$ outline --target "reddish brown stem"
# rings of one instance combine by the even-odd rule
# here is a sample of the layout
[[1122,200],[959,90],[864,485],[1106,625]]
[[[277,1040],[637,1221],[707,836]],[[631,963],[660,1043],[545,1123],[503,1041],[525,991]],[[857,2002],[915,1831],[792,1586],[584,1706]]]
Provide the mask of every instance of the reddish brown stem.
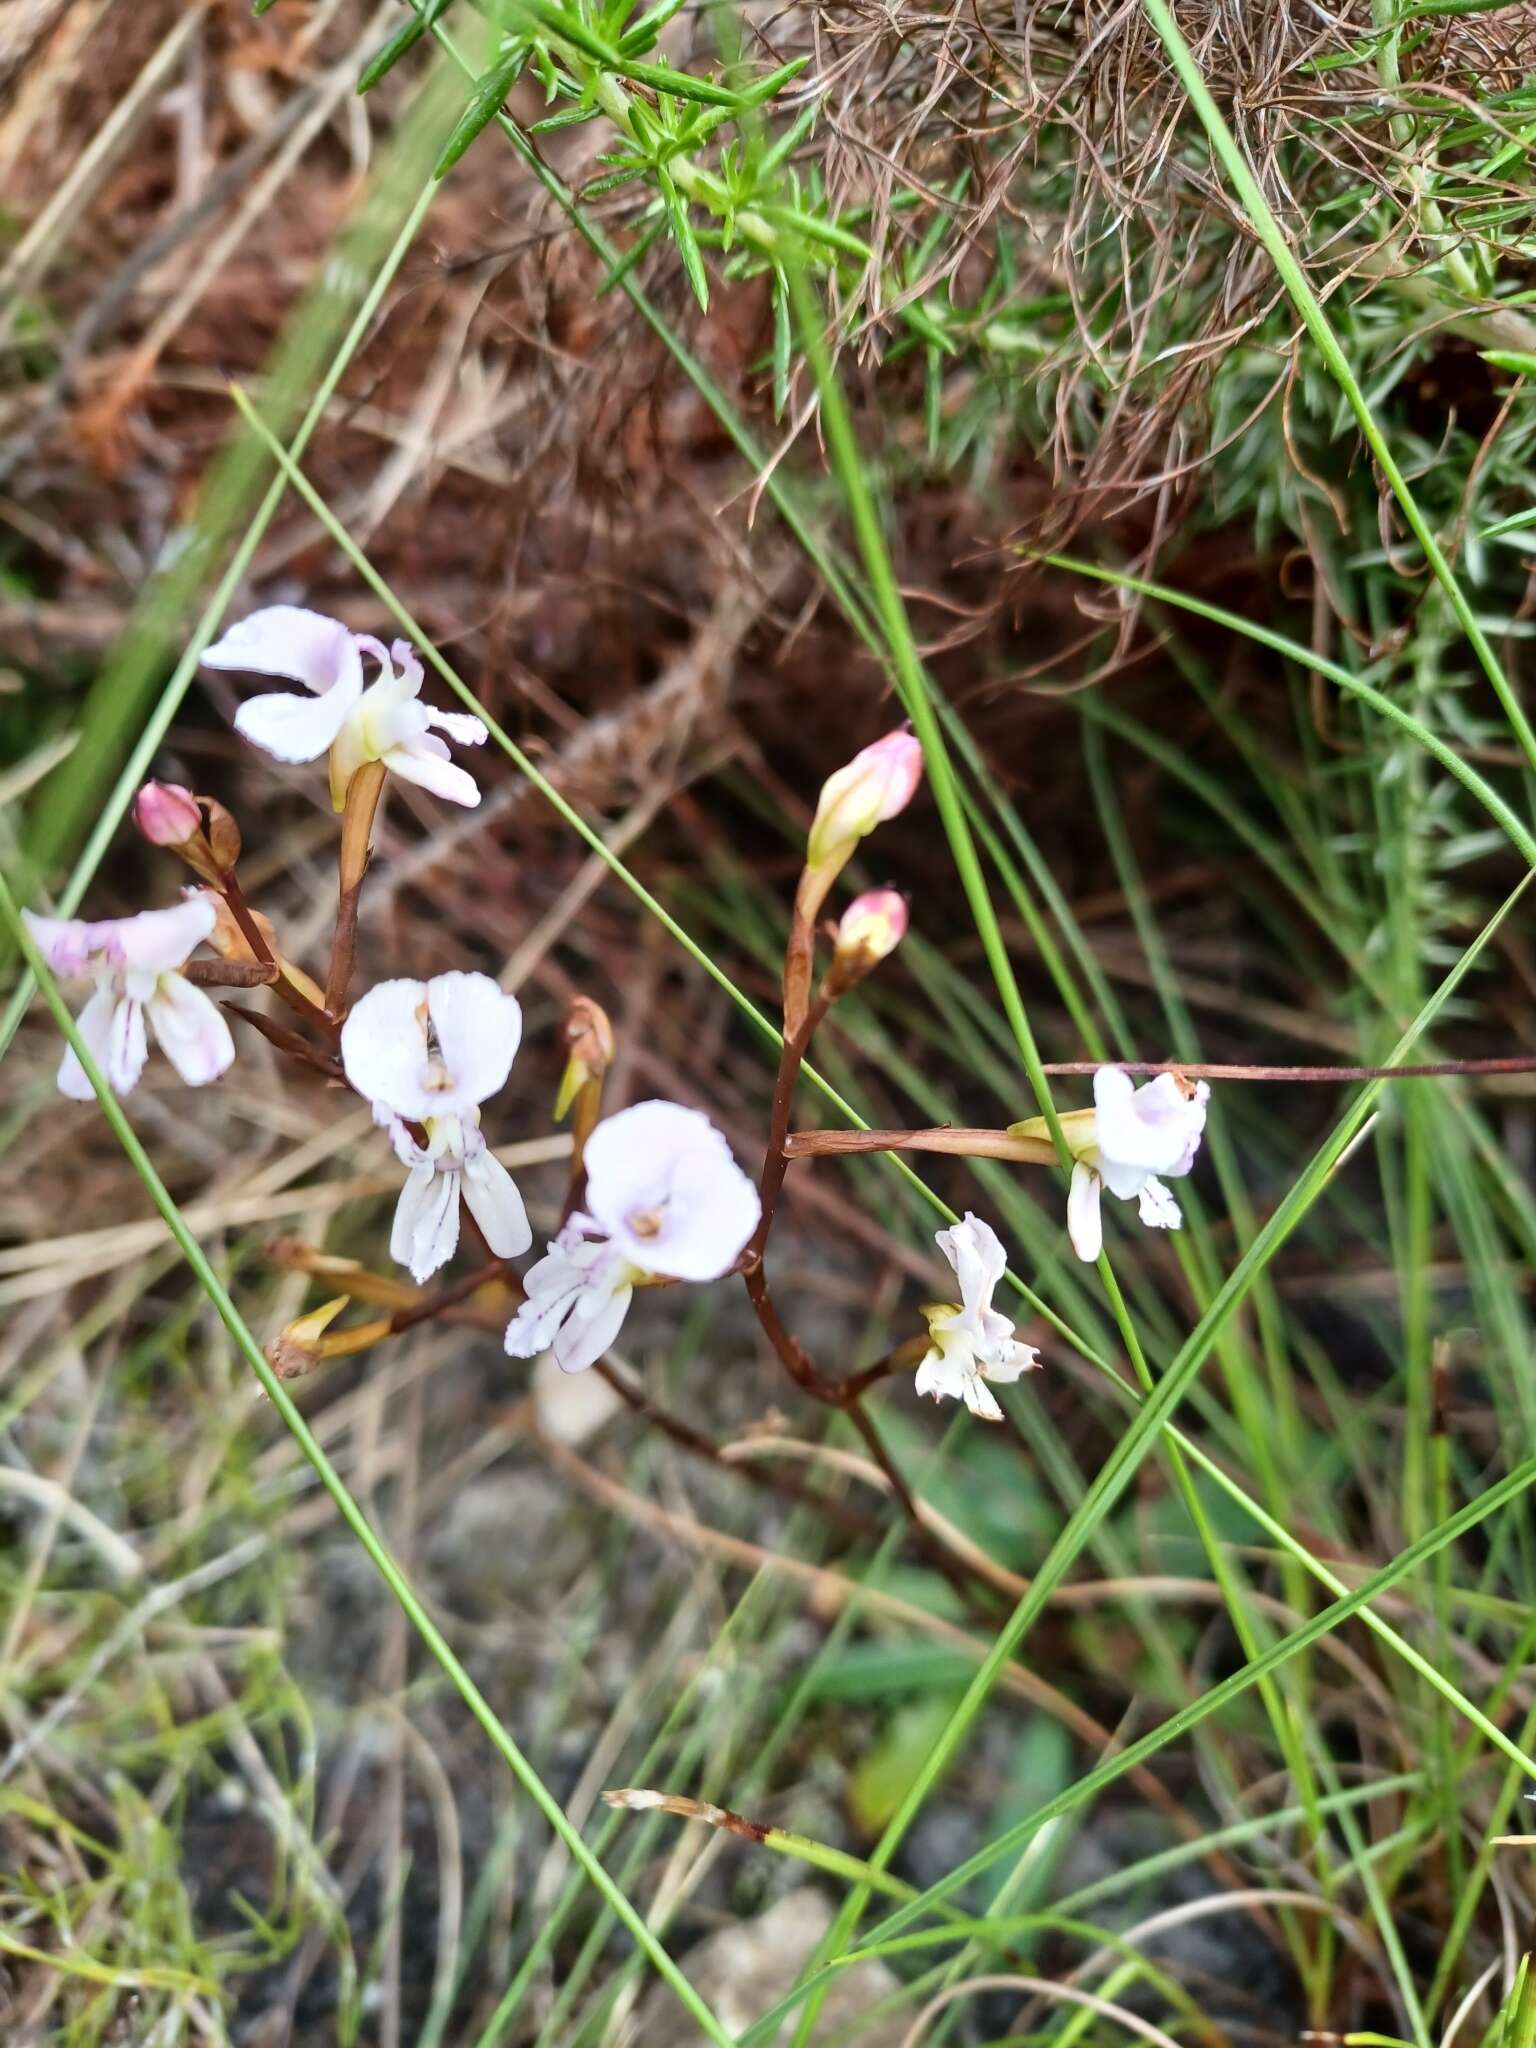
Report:
[[313,1027],[334,1035],[334,1027],[326,1014],[289,980],[262,931],[234,871],[226,870],[221,873],[217,886],[256,962],[274,970],[269,983],[277,994],[296,1014]]
[[1511,1056],[1410,1065],[1384,1066],[1281,1066],[1179,1062],[1085,1062],[1047,1063],[1042,1070],[1052,1077],[1092,1076],[1105,1064],[1112,1064],[1127,1074],[1153,1076],[1167,1072],[1189,1077],[1234,1081],[1317,1084],[1375,1079],[1451,1078],[1536,1072],[1536,1056]]
[[[795,1383],[823,1404],[839,1408],[848,1415],[889,1484],[908,1521],[914,1543],[976,1613],[973,1578],[933,1536],[920,1517],[912,1494],[861,1404],[859,1389],[824,1376],[798,1338],[785,1325],[771,1296],[764,1264],[764,1254],[787,1169],[788,1126],[796,1084],[808,1047],[834,996],[825,986],[796,1028],[790,1030],[788,1013],[770,1113],[770,1129],[760,1184],[761,1217],[742,1264],[747,1293],[766,1337]],[[786,962],[786,991],[791,972]]]
[[344,1078],[340,1062],[334,1056],[320,1051],[289,1028],[240,1003],[228,1002],[223,1007],[239,1016],[279,1050],[329,1079],[340,1080]]
[[278,978],[280,970],[274,964],[258,961],[247,962],[215,960],[190,960],[181,971],[185,978],[195,986],[249,988],[273,985]]
[[756,1485],[804,1503],[860,1540],[876,1542],[881,1534],[878,1525],[838,1499],[787,1470],[770,1470],[751,1461],[734,1462],[723,1457],[720,1446],[702,1431],[657,1405],[630,1384],[604,1359],[593,1368],[633,1410],[695,1456]]

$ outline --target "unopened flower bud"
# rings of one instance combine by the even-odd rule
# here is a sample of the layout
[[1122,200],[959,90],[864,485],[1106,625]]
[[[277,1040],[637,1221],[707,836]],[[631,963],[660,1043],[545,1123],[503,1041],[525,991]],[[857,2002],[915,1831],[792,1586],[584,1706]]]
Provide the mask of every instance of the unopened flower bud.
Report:
[[555,1108],[556,1121],[563,1119],[582,1087],[602,1081],[614,1057],[615,1041],[611,1023],[603,1008],[588,997],[576,996],[569,1006],[564,1028],[569,1057],[560,1085]]
[[907,899],[896,889],[882,888],[867,892],[855,899],[844,912],[837,929],[835,952],[838,962],[857,960],[864,973],[894,952],[906,934],[909,918]]
[[858,840],[901,811],[911,799],[921,779],[923,763],[921,745],[912,733],[897,729],[870,745],[825,781],[808,840],[807,864],[810,869],[841,868]]
[[202,833],[203,825],[201,810],[192,792],[178,785],[149,780],[138,792],[134,806],[135,823],[145,838],[155,846],[179,849]]
[[323,1339],[330,1324],[348,1304],[350,1296],[342,1294],[289,1323],[265,1348],[264,1356],[278,1378],[288,1380],[305,1376],[319,1364],[324,1356]]

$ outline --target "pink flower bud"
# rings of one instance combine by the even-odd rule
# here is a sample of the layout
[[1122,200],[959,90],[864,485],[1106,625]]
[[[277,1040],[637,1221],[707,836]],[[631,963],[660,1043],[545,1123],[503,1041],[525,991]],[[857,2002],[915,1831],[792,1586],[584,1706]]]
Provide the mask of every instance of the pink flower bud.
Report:
[[152,845],[169,848],[180,848],[202,831],[201,811],[192,793],[179,785],[150,781],[143,786],[135,799],[134,816],[138,828]]
[[823,786],[808,841],[808,867],[841,866],[858,840],[901,811],[911,799],[921,779],[923,763],[921,745],[912,733],[897,729],[864,749],[830,777]]
[[893,953],[905,935],[909,919],[907,900],[895,889],[882,888],[862,894],[850,904],[840,920],[836,941],[836,955],[839,962],[856,963],[863,973]]

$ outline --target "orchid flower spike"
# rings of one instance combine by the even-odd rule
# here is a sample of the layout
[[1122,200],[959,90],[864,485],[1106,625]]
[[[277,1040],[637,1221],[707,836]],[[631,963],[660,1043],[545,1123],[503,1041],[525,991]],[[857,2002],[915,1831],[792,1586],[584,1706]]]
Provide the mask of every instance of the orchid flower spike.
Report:
[[[458,1242],[460,1200],[467,1205],[494,1256],[506,1259],[526,1251],[533,1238],[523,1201],[510,1175],[492,1153],[480,1131],[479,1105],[503,1088],[520,1041],[522,1022],[519,1002],[481,973],[449,972],[425,982],[400,978],[377,985],[355,1004],[341,1031],[341,1058],[349,1084],[371,1103],[376,1121],[387,1128],[408,1177],[396,1208],[390,1253],[421,1285],[451,1257]],[[426,1143],[417,1143],[407,1123],[423,1127]]]
[[1205,1127],[1209,1088],[1205,1081],[1190,1082],[1172,1073],[1162,1073],[1138,1089],[1123,1069],[1105,1065],[1094,1074],[1094,1110],[1071,1113],[1060,1120],[1075,1159],[1068,1201],[1068,1229],[1076,1255],[1085,1262],[1095,1262],[1102,1249],[1101,1195],[1104,1187],[1121,1200],[1137,1199],[1140,1221],[1149,1228],[1178,1229],[1183,1221],[1180,1207],[1161,1177],[1182,1178],[1191,1172]]
[[[146,1019],[181,1078],[191,1086],[205,1085],[226,1071],[236,1055],[229,1028],[218,1006],[179,972],[198,945],[209,938],[217,918],[211,903],[194,898],[167,909],[97,923],[47,918],[23,912],[28,928],[52,971],[62,978],[93,978],[97,986],[76,1020],[83,1039],[116,1094],[125,1095],[135,1086],[147,1059]],[[95,1093],[73,1048],[65,1049],[56,1084],[69,1098],[89,1102]]]
[[931,1346],[916,1372],[915,1390],[938,1401],[947,1396],[961,1399],[973,1415],[991,1421],[1002,1420],[1002,1410],[985,1382],[1008,1383],[1039,1366],[1039,1351],[1014,1339],[1014,1323],[991,1306],[992,1295],[1006,1268],[1006,1253],[990,1225],[968,1212],[960,1223],[936,1234],[936,1244],[956,1273],[962,1301],[925,1305]]
[[636,1285],[664,1278],[693,1282],[716,1280],[731,1269],[756,1230],[761,1208],[756,1188],[732,1157],[727,1141],[702,1113],[667,1101],[653,1099],[600,1121],[586,1142],[586,1210],[575,1212],[524,1279],[527,1298],[507,1328],[506,1349],[513,1357],[530,1358],[551,1348],[558,1364],[569,1373],[594,1365],[616,1338]]
[[[394,773],[447,800],[472,808],[479,803],[479,787],[466,771],[452,764],[442,733],[462,745],[481,745],[488,735],[484,723],[473,715],[432,710],[419,702],[424,670],[408,642],[397,639],[388,652],[377,638],[352,633],[343,623],[303,608],[281,605],[261,609],[235,625],[201,657],[204,667],[282,677],[302,683],[311,698],[278,691],[249,699],[236,713],[235,726],[242,736],[278,760],[298,764],[329,754],[332,806],[342,811],[350,778],[366,761],[381,760]],[[365,687],[363,656],[378,663],[379,675]]]

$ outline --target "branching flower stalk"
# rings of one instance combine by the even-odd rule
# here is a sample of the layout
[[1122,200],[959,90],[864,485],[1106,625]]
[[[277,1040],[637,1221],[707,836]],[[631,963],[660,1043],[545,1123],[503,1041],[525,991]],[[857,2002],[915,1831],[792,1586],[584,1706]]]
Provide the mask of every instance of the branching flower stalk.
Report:
[[[1177,1229],[1182,1216],[1165,1182],[1194,1168],[1210,1091],[1203,1071],[1154,1062],[1094,1066],[1095,1105],[997,1130],[792,1132],[792,1102],[814,1034],[837,1003],[895,955],[909,926],[909,905],[894,889],[867,890],[825,925],[820,918],[854,849],[913,800],[924,768],[917,738],[901,729],[869,744],[820,791],[795,898],[784,964],[784,1030],[761,1172],[754,1186],[708,1118],[691,1106],[655,1100],[608,1111],[604,1093],[615,1050],[612,1023],[595,1001],[578,996],[563,1025],[566,1062],[555,1113],[571,1120],[570,1170],[557,1228],[543,1256],[518,1273],[533,1236],[521,1196],[481,1130],[482,1116],[508,1083],[522,1031],[520,1006],[485,975],[463,972],[378,982],[353,1001],[359,908],[383,789],[391,770],[456,803],[478,803],[480,791],[430,727],[470,745],[485,732],[479,720],[420,704],[421,664],[403,642],[387,650],[335,621],[277,606],[235,626],[211,653],[211,668],[293,676],[310,696],[247,699],[236,726],[260,750],[300,762],[326,760],[339,818],[337,916],[323,988],[285,954],[277,931],[239,886],[240,828],[221,804],[171,785],[146,784],[134,812],[143,836],[191,866],[199,881],[175,907],[97,924],[27,916],[50,965],[94,981],[81,1032],[120,1094],[136,1084],[152,1030],[190,1086],[213,1085],[236,1057],[225,1013],[256,1031],[296,1068],[363,1097],[405,1172],[389,1244],[409,1283],[309,1246],[275,1246],[275,1262],[313,1277],[326,1294],[273,1338],[266,1356],[279,1378],[296,1378],[435,1322],[504,1330],[507,1353],[526,1360],[548,1351],[566,1372],[598,1368],[637,1410],[697,1456],[720,1460],[705,1432],[637,1397],[606,1356],[641,1293],[739,1275],[771,1351],[797,1390],[848,1417],[902,1512],[912,1544],[980,1611],[997,1589],[934,1534],[865,1404],[871,1389],[911,1372],[916,1393],[957,1400],[987,1422],[1011,1421],[993,1389],[1035,1369],[1039,1357],[992,1302],[1008,1254],[986,1219],[970,1213],[937,1237],[948,1284],[921,1311],[927,1334],[902,1336],[884,1360],[839,1378],[818,1365],[775,1301],[765,1261],[793,1160],[905,1148],[1057,1168],[1064,1153],[1073,1163],[1069,1226],[1080,1257],[1099,1256],[1099,1188],[1139,1204],[1143,1223]],[[831,1499],[782,1474],[763,1482],[824,1507],[829,1519],[862,1534]],[[209,989],[279,995],[292,1022],[232,999],[215,1005]],[[1366,1069],[1236,1070],[1274,1080],[1364,1078]],[[1523,1070],[1536,1061],[1438,1063],[1425,1076]],[[435,1283],[458,1251],[462,1230],[478,1247],[469,1267]],[[59,1072],[64,1093],[82,1093],[72,1054]]]

